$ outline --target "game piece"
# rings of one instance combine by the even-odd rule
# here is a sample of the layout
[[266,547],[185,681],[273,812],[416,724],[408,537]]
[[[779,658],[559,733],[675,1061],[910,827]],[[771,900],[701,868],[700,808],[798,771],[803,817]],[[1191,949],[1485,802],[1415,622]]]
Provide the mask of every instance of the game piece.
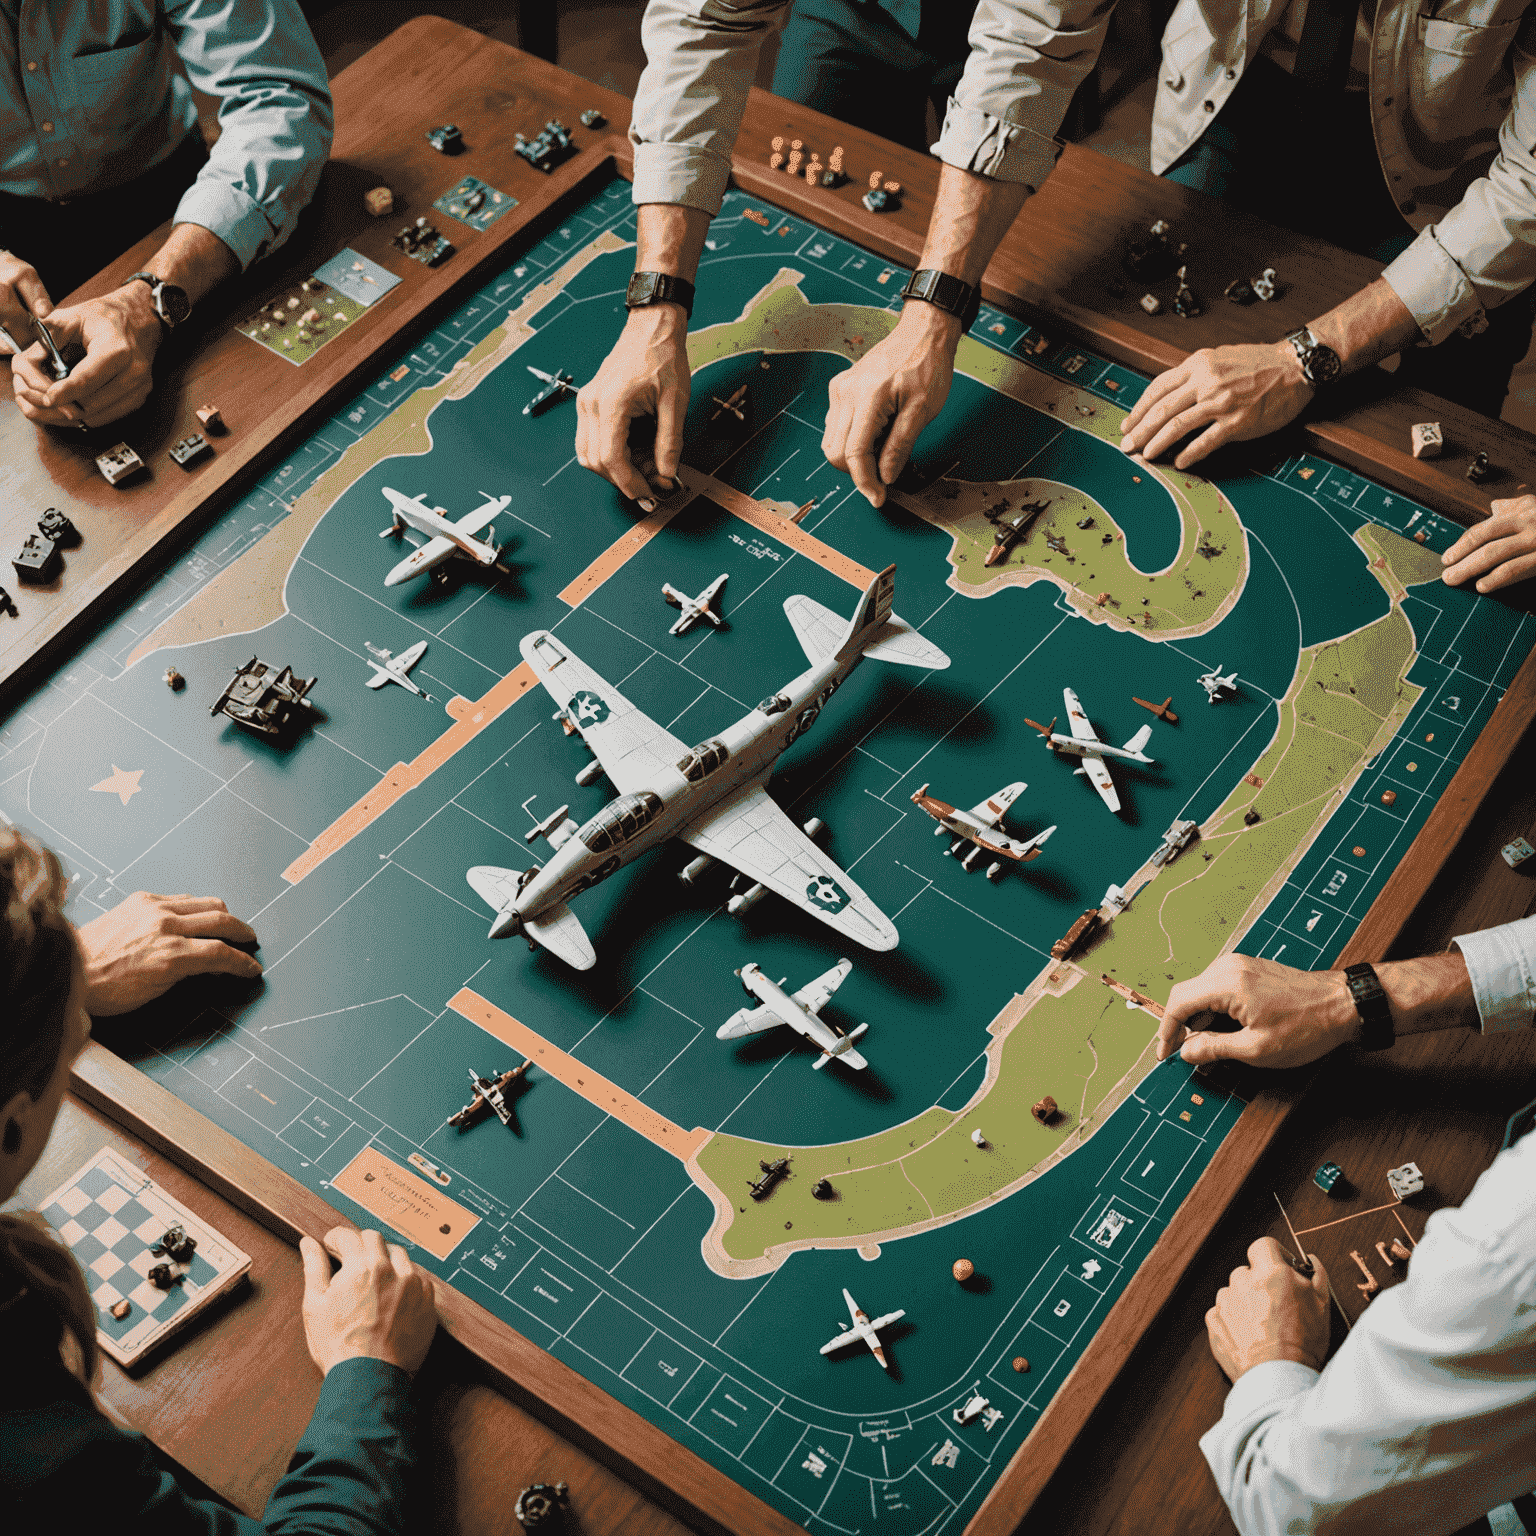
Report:
[[413,259],[429,267],[435,267],[453,253],[455,248],[423,215],[412,224],[405,227],[392,238],[391,244]]
[[979,1148],[985,1148],[987,1144],[986,1138],[981,1130],[979,1128],[971,1130],[970,1137],[973,1144]]
[[888,210],[890,203],[889,195],[881,188],[873,187],[863,194],[861,201],[868,211],[875,213],[880,213]]
[[1397,797],[1396,792],[1392,790],[1387,790],[1382,792],[1380,799],[1382,804],[1389,807],[1394,804]]
[[1259,276],[1252,281],[1252,288],[1255,295],[1261,302],[1272,302],[1278,295],[1278,282],[1276,269],[1266,266]]
[[1493,471],[1487,452],[1480,450],[1475,452],[1466,469],[1465,478],[1472,483],[1480,484],[1492,477]]
[[407,675],[427,649],[428,641],[422,639],[395,657],[387,648],[378,648],[365,640],[365,649],[378,659],[367,661],[372,674],[364,683],[369,689],[380,690],[390,683],[395,683],[420,697],[430,697]]
[[1397,1237],[1393,1237],[1390,1247],[1392,1256],[1399,1260],[1408,1260],[1411,1256],[1411,1250]]
[[254,656],[238,670],[210,709],[211,716],[222,713],[246,728],[272,739],[282,737],[291,726],[305,721],[315,711],[307,696],[318,679],[297,679],[289,666],[277,671]]
[[160,1239],[150,1250],[151,1254],[157,1257],[166,1256],[178,1265],[188,1265],[197,1246],[195,1238],[190,1237],[182,1224],[176,1223],[169,1227]]
[[428,506],[424,494],[410,499],[387,486],[381,488],[391,507],[391,522],[378,537],[402,537],[408,528],[425,536],[425,540],[386,574],[383,585],[394,588],[429,570],[436,582],[447,584],[446,563],[455,557],[467,559],[484,568],[496,567],[501,552],[493,537],[482,541],[474,536],[484,531],[494,535],[492,520],[510,505],[511,495],[495,498],[487,496],[483,504],[454,523],[436,509]]
[[168,456],[185,470],[201,457],[212,452],[211,447],[201,434],[192,433],[175,443],[168,451]]
[[526,1487],[518,1494],[513,1510],[515,1517],[524,1530],[536,1530],[557,1531],[563,1523],[563,1515],[568,1506],[568,1486],[563,1482],[554,1484],[540,1483]]
[[120,442],[96,457],[95,461],[99,471],[109,484],[116,486],[145,468],[144,463],[135,450],[125,442]]
[[973,1262],[968,1259],[962,1258],[956,1260],[952,1265],[952,1273],[955,1280],[963,1284],[971,1279],[976,1271]]
[[803,147],[803,141],[799,139],[790,140],[789,152],[785,168],[786,173],[792,178],[798,178],[804,158]]
[[569,395],[574,398],[577,389],[572,375],[562,369],[558,369],[552,374],[531,365],[526,365],[530,373],[543,382],[543,387],[524,405],[522,414],[526,416],[537,413],[549,401],[562,399]]
[[1089,720],[1074,689],[1064,687],[1063,696],[1072,735],[1055,733],[1056,718],[1047,727],[1027,718],[1024,723],[1039,733],[1052,753],[1079,757],[1079,771],[1087,778],[1109,811],[1117,815],[1121,809],[1118,794],[1105,761],[1106,757],[1149,764],[1155,762],[1142,751],[1151,736],[1151,724],[1142,726],[1123,746],[1115,746],[1100,739]]
[[727,574],[722,573],[693,599],[664,582],[662,593],[667,604],[681,610],[681,616],[670,626],[669,633],[674,636],[684,636],[701,618],[718,630],[723,622],[711,605],[727,581]]
[[743,424],[747,422],[746,411],[749,407],[748,386],[743,383],[724,400],[715,395],[711,398],[716,408],[709,418],[711,424],[724,414],[733,415],[737,421]]
[[1177,274],[1179,284],[1172,305],[1175,314],[1183,318],[1191,318],[1199,316],[1204,310],[1203,302],[1199,298],[1189,287],[1186,280],[1186,267],[1180,265]]
[[1022,1374],[1029,1372],[1029,1362],[1026,1357],[1021,1356],[1013,1358],[1012,1367],[1015,1372]]
[[[811,1065],[818,1071],[835,1058],[852,1069],[864,1069],[868,1061],[852,1046],[868,1029],[867,1022],[846,1033],[820,1020],[819,1012],[852,970],[852,962],[845,959],[791,996],[770,980],[755,963],[749,962],[735,972],[747,994],[758,999],[758,1006],[740,1009],[716,1030],[718,1039],[738,1039],[786,1024],[820,1049],[821,1054]],[[685,777],[699,778],[725,762],[727,757],[723,744],[717,742],[698,749],[680,765]]]
[[179,1277],[175,1272],[170,1264],[162,1262],[150,1268],[147,1275],[149,1282],[158,1289],[169,1291]]
[[788,1175],[791,1156],[787,1154],[776,1158],[771,1162],[760,1159],[759,1164],[761,1175],[757,1180],[749,1180],[749,1187],[753,1200],[760,1201],[769,1195],[779,1179]]
[[883,1369],[890,1369],[877,1334],[879,1330],[897,1321],[905,1315],[904,1308],[870,1320],[858,1306],[846,1286],[843,1295],[853,1321],[851,1330],[847,1325],[838,1324],[843,1331],[819,1349],[822,1355],[827,1355],[861,1339],[869,1348]]
[[13,557],[11,562],[19,580],[27,584],[45,584],[51,581],[57,573],[60,561],[57,545],[40,533],[35,532],[27,535],[19,552]]
[[460,153],[465,147],[460,129],[455,125],[450,123],[428,130],[425,136],[433,148],[441,154],[452,155]]
[[108,1309],[111,1316],[115,1319],[120,1321],[126,1319],[132,1310],[132,1306],[127,1298],[121,1298]]
[[172,691],[181,691],[185,686],[185,679],[181,673],[173,667],[168,667],[163,674],[163,680]]
[[547,174],[577,150],[569,131],[557,119],[550,119],[534,139],[528,141],[520,131],[515,138],[514,151],[535,169]]
[[1176,724],[1179,716],[1171,710],[1171,694],[1159,705],[1132,695],[1132,702],[1152,712],[1155,716],[1172,724]]
[[1088,516],[1077,521],[1076,526],[1079,530],[1085,530],[1090,529],[1096,525],[1092,516]]
[[1101,906],[1109,909],[1112,914],[1117,914],[1125,910],[1129,903],[1129,897],[1124,888],[1112,882],[1107,888]]
[[1501,848],[1501,857],[1512,870],[1518,868],[1531,858],[1536,856],[1536,848],[1524,837],[1516,837],[1513,841]]
[[971,1394],[964,1404],[952,1410],[952,1420],[962,1426],[971,1422],[987,1408],[989,1399],[979,1394]]
[[1052,1096],[1047,1095],[1032,1106],[1031,1113],[1036,1120],[1043,1125],[1049,1125],[1059,1112],[1059,1106]]
[[993,519],[996,530],[992,547],[984,558],[984,565],[990,567],[1003,561],[1037,518],[1050,504],[1050,500],[1041,500],[1023,506],[1016,517],[1010,523],[999,523]]
[[1389,1186],[1394,1197],[1400,1201],[1410,1198],[1424,1189],[1424,1178],[1416,1163],[1410,1162],[1388,1171],[1387,1176]]
[[811,1191],[813,1198],[824,1200],[832,1197],[834,1193],[833,1187],[827,1178],[823,1177],[817,1180]]
[[1338,1187],[1343,1175],[1343,1169],[1333,1161],[1324,1163],[1314,1174],[1313,1181],[1320,1190],[1331,1196]]
[[1365,1284],[1357,1284],[1357,1288],[1367,1299],[1380,1289],[1380,1283],[1373,1275],[1361,1254],[1357,1251],[1351,1250],[1349,1256],[1357,1265],[1365,1277]]
[[925,783],[909,798],[936,822],[935,837],[948,833],[953,840],[944,850],[947,856],[957,855],[962,847],[967,850],[959,859],[962,868],[968,873],[984,854],[991,858],[985,869],[985,879],[995,880],[1004,867],[1003,859],[1018,863],[1030,862],[1039,856],[1044,844],[1057,829],[1054,824],[1025,841],[1010,837],[1002,829],[1005,812],[1026,788],[1024,781],[1017,781],[999,790],[967,812],[927,794],[929,786]]
[[580,114],[579,121],[582,126],[592,129],[604,126],[607,120],[604,114],[596,108],[587,108]]
[[367,212],[375,218],[387,215],[394,211],[395,204],[392,190],[386,186],[378,186],[367,191],[364,196],[364,205]]
[[1444,440],[1442,426],[1439,422],[1415,423],[1411,429],[1411,444],[1412,454],[1415,459],[1432,458],[1439,457],[1444,447]]
[[1095,907],[1087,910],[1077,919],[1064,936],[1051,945],[1050,954],[1055,959],[1066,960],[1089,939],[1102,923],[1103,919],[1099,909]]
[[1152,225],[1144,238],[1129,245],[1123,264],[1131,275],[1142,281],[1153,282],[1169,275],[1179,263],[1188,246],[1173,242],[1171,228],[1166,221],[1159,219]]
[[73,547],[82,541],[79,531],[68,517],[58,509],[49,507],[40,515],[38,522],[38,529],[42,536],[63,548]]
[[1230,301],[1239,305],[1247,305],[1255,302],[1257,295],[1252,283],[1245,279],[1238,278],[1229,283],[1224,290],[1224,296]]
[[1153,294],[1149,292],[1143,294],[1138,304],[1148,315],[1156,315],[1161,313],[1163,307],[1161,299]]
[[1379,1256],[1389,1269],[1393,1267],[1395,1263],[1394,1257],[1387,1248],[1385,1241],[1378,1240],[1374,1246]]
[[1213,704],[1226,694],[1236,694],[1238,681],[1235,670],[1223,676],[1220,669],[1222,664],[1218,663],[1212,669],[1200,675],[1197,680],[1202,688],[1206,691],[1208,703]]
[[531,1058],[516,1068],[506,1070],[491,1078],[480,1076],[473,1068],[467,1069],[474,1093],[470,1102],[448,1117],[446,1123],[462,1131],[494,1113],[504,1126],[511,1126],[512,1110],[507,1101],[507,1094],[513,1083],[526,1076],[531,1064]]
[[0,587],[0,612],[5,612],[14,618],[19,618],[19,611],[16,607],[13,599],[6,589]]

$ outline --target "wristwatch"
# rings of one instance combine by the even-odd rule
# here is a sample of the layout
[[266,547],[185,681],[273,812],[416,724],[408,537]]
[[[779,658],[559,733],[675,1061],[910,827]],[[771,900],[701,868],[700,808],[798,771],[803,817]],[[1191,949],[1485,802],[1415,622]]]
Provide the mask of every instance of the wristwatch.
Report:
[[1373,1051],[1389,1048],[1396,1042],[1389,1000],[1371,964],[1359,963],[1345,968],[1346,982],[1363,1028],[1359,1043],[1363,1049]]
[[1336,352],[1316,338],[1306,326],[1283,338],[1293,347],[1307,383],[1315,388],[1328,383],[1337,378],[1342,370],[1342,363]]
[[173,330],[188,318],[192,307],[190,299],[183,288],[160,279],[153,274],[141,271],[131,275],[124,284],[142,280],[150,288],[152,304],[158,317],[168,330]]
[[919,269],[912,274],[900,294],[901,300],[917,299],[928,303],[960,319],[964,330],[968,331],[975,320],[981,304],[981,292],[978,285],[967,284],[959,278],[935,269]]
[[626,292],[625,306],[631,310],[656,304],[669,302],[679,304],[690,319],[695,297],[695,285],[679,276],[654,272],[637,272],[630,278]]

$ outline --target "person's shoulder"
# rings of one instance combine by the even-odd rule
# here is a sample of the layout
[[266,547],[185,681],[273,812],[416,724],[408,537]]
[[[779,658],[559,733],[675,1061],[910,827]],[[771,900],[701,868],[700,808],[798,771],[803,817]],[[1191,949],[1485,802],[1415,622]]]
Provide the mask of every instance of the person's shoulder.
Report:
[[67,1373],[61,1372],[60,1390],[18,1403],[0,1403],[0,1498],[16,1508],[58,1509],[60,1498],[71,1499],[84,1489],[92,1489],[120,1507],[120,1499],[148,1501],[154,1493],[160,1477],[140,1438],[114,1426]]

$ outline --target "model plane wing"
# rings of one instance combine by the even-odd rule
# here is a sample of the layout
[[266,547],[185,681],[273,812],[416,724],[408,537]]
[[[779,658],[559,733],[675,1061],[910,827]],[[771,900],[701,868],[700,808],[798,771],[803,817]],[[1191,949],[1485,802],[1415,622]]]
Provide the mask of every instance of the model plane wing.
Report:
[[458,532],[472,536],[479,533],[491,523],[510,503],[510,495],[499,498],[487,498],[484,504],[457,520],[454,526]]
[[680,836],[697,850],[718,859],[800,907],[839,932],[872,949],[881,951],[895,948],[900,939],[894,925],[849,876],[817,846],[759,786],[747,786],[726,799],[707,816]]
[[650,785],[659,770],[680,761],[688,752],[688,746],[660,726],[586,665],[549,631],[536,631],[522,638],[521,653],[549,694],[568,715],[621,795]]
[[1004,814],[1007,810],[1027,787],[1024,781],[1017,781],[1002,789],[971,809],[970,814],[993,828],[1000,828]]
[[865,1339],[861,1331],[847,1330],[842,1332],[821,1347],[819,1352],[824,1356],[834,1351]]
[[457,547],[452,540],[444,536],[435,536],[418,545],[412,554],[402,561],[390,574],[393,578],[398,572],[404,580],[431,568],[452,556]]
[[1064,687],[1063,694],[1072,735],[1078,740],[1088,742],[1096,742],[1100,740],[1088,719],[1074,690]]
[[1112,813],[1118,813],[1120,806],[1118,795],[1109,771],[1101,757],[1085,755],[1082,760],[1082,770]]
[[792,1000],[812,1014],[818,1014],[851,971],[853,962],[844,958],[835,966],[794,993]]

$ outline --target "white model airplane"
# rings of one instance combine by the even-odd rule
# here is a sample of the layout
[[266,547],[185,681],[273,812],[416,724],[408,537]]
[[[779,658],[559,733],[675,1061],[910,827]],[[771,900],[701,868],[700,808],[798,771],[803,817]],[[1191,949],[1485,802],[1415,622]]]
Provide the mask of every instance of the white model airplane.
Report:
[[843,1060],[850,1068],[863,1069],[869,1064],[852,1043],[868,1030],[865,1022],[846,1035],[819,1019],[819,1012],[851,971],[853,962],[843,958],[837,965],[790,996],[782,991],[782,983],[773,984],[753,962],[735,972],[747,993],[760,1001],[757,1007],[739,1009],[717,1031],[717,1039],[737,1039],[786,1024],[823,1049],[821,1055],[812,1065],[818,1071],[835,1058]]
[[1235,671],[1222,676],[1219,663],[1197,679],[1207,695],[1208,703],[1215,703],[1222,694],[1237,692],[1237,675]]
[[1121,748],[1099,740],[1073,689],[1064,687],[1063,695],[1072,732],[1069,737],[1054,732],[1055,720],[1047,727],[1027,719],[1025,723],[1041,733],[1051,751],[1081,757],[1081,765],[1073,772],[1087,777],[1111,812],[1119,813],[1120,801],[1104,758],[1113,757],[1145,763],[1154,762],[1142,750],[1150,738],[1151,726],[1146,724]]
[[485,503],[455,522],[448,519],[444,508],[428,508],[422,495],[411,499],[387,486],[381,489],[391,505],[392,521],[380,534],[380,538],[404,536],[410,530],[425,535],[425,541],[415,546],[413,553],[391,568],[383,583],[389,588],[400,585],[429,570],[436,581],[446,581],[446,573],[440,569],[451,557],[464,557],[484,567],[496,567],[501,551],[493,541],[476,539],[510,503],[511,495],[494,498],[483,492]]
[[695,598],[691,598],[664,582],[661,590],[667,603],[681,610],[681,615],[671,626],[669,633],[677,637],[685,634],[702,618],[718,629],[722,621],[711,605],[727,581],[728,572],[716,578]]
[[936,821],[935,836],[950,833],[954,840],[945,852],[952,856],[968,843],[970,847],[961,859],[961,865],[968,873],[984,851],[994,856],[985,871],[986,878],[994,880],[1004,867],[1002,858],[1025,863],[1038,857],[1044,844],[1057,829],[1054,824],[1028,840],[1013,839],[1000,830],[1006,809],[1028,788],[1024,781],[1015,781],[968,811],[964,811],[928,795],[926,783],[911,796],[912,802]]
[[870,1320],[853,1299],[849,1291],[845,1286],[843,1294],[853,1320],[852,1328],[839,1325],[844,1331],[819,1349],[822,1355],[827,1355],[859,1340],[865,1342],[883,1369],[890,1369],[877,1334],[879,1330],[905,1316],[904,1308]]
[[366,662],[374,674],[366,680],[366,687],[377,690],[393,682],[424,698],[426,693],[407,675],[427,650],[428,641],[421,640],[396,657],[386,648],[379,648],[365,641],[365,648],[377,659]]
[[[783,604],[810,666],[741,719],[692,749],[648,717],[547,631],[530,632],[521,642],[521,654],[559,707],[558,716],[597,756],[577,777],[581,784],[604,772],[620,793],[581,828],[569,817],[535,833],[546,837],[554,851],[546,865],[520,872],[484,865],[468,870],[467,881],[497,913],[488,935],[494,939],[519,931],[578,970],[595,965],[595,951],[568,904],[570,898],[671,837],[679,837],[708,860],[723,861],[754,882],[741,902],[744,907],[771,889],[845,936],[875,951],[897,946],[898,931],[874,902],[766,793],[763,787],[782,751],[813,726],[829,698],[865,657],[941,670],[950,659],[891,611],[895,566],[877,576],[862,596],[851,621],[798,594]],[[688,867],[694,876],[704,867],[697,858]]]
[[555,373],[551,374],[531,365],[526,365],[530,373],[543,382],[543,386],[524,407],[522,414],[530,415],[538,411],[548,402],[561,398],[567,393],[574,394],[577,388],[572,375],[562,369],[557,369]]

